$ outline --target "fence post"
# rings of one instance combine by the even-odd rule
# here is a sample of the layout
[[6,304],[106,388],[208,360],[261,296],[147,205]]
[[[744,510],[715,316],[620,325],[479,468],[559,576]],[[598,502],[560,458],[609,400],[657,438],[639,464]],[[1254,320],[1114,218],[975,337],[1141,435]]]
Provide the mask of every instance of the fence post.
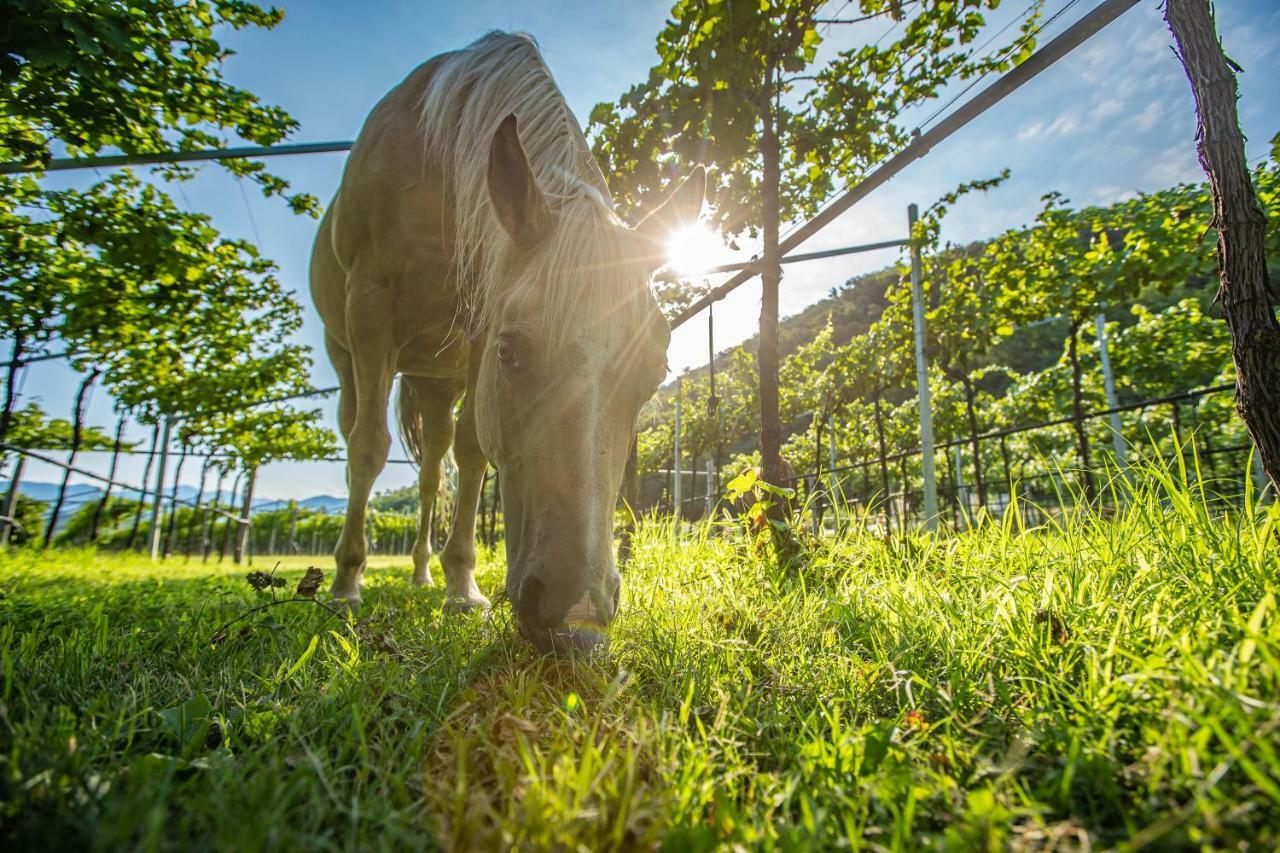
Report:
[[[1096,332],[1104,381],[1105,394],[1108,408],[1114,410],[1119,406],[1109,352],[1105,313],[1099,312],[1095,318]],[[1124,476],[1128,477],[1127,451],[1122,432],[1122,420],[1119,411],[1112,411],[1108,417],[1112,434],[1112,441],[1117,466]]]
[[160,541],[160,521],[162,513],[163,489],[166,473],[171,427],[170,419],[166,417],[163,430],[156,483],[156,491],[151,518],[150,541],[150,557],[153,561],[159,559]]
[[1000,448],[1008,494],[1008,498],[1005,505],[1006,508],[1013,503],[1015,490],[1011,472],[1010,459],[1007,444],[1007,436],[1002,435],[1000,438]]
[[833,529],[838,534],[840,527],[840,506],[842,499],[839,487],[839,477],[836,471],[836,421],[833,413],[828,425],[829,486],[831,496],[830,500],[833,517]]
[[708,459],[706,465],[706,475],[707,479],[706,488],[706,502],[704,516],[705,520],[710,520],[714,509],[716,486],[714,460]]
[[180,438],[181,449],[175,469],[173,486],[170,495],[170,510],[166,530],[164,535],[162,556],[167,558],[173,548],[173,540],[178,513],[178,494],[181,474],[189,448],[186,442]]
[[6,497],[4,506],[3,517],[0,521],[0,546],[7,544],[13,527],[21,481],[25,470],[26,458],[23,454],[15,453],[15,467]]
[[954,473],[957,502],[961,519],[966,527],[971,526],[970,510],[967,491],[963,477],[963,456],[961,446],[957,444],[954,448]]
[[909,235],[912,240],[910,252],[911,256],[912,306],[921,442],[923,486],[923,507],[925,528],[929,530],[936,530],[938,512],[934,441],[931,407],[931,398],[925,349],[925,325],[922,274],[919,246],[914,242],[914,229],[918,216],[918,208],[914,203],[908,206]]
[[256,468],[251,468],[248,473],[239,523],[239,527],[234,554],[234,563],[239,564],[249,556],[251,526],[250,519],[252,502],[256,477]]
[[674,526],[675,533],[678,539],[680,531],[682,511],[682,497],[681,444],[680,440],[681,430],[682,378],[677,378],[674,417],[674,473],[673,492]]
[[1263,464],[1260,450],[1255,444],[1251,452],[1253,471],[1252,478],[1255,483],[1255,487],[1257,490],[1258,502],[1261,503],[1266,500],[1266,494],[1269,483]]
[[902,509],[901,520],[901,529],[904,534],[907,532],[907,526],[910,509],[909,502],[908,471],[908,465],[907,456],[904,452],[900,457],[899,473],[900,471],[900,504]]

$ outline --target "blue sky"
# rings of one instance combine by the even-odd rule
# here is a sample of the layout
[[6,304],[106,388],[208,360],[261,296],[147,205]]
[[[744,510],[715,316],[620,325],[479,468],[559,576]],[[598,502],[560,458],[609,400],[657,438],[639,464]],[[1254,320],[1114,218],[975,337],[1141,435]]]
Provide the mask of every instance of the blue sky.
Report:
[[[1093,39],[947,141],[805,245],[815,249],[900,237],[905,233],[908,202],[926,206],[959,183],[1011,168],[1012,178],[996,191],[958,204],[944,226],[944,238],[959,242],[989,236],[1032,219],[1043,193],[1058,190],[1078,204],[1109,203],[1136,192],[1202,178],[1194,153],[1194,105],[1156,2],[1145,0]],[[228,33],[224,41],[237,51],[227,64],[226,78],[289,110],[302,123],[294,141],[353,139],[371,106],[417,64],[439,52],[459,47],[492,28],[524,30],[536,35],[570,105],[581,119],[597,101],[613,99],[645,75],[655,59],[654,38],[670,10],[670,0],[621,2],[519,2],[415,3],[405,0],[359,3],[308,0],[282,3],[287,18],[275,31]],[[224,233],[255,240],[280,265],[282,282],[299,293],[307,314],[299,340],[315,348],[314,383],[324,387],[336,381],[320,345],[323,330],[307,299],[307,259],[316,222],[290,215],[282,203],[264,198],[217,167],[206,167],[197,179],[172,189],[179,200],[211,214]],[[1242,65],[1240,110],[1251,159],[1262,155],[1280,126],[1280,5],[1273,0],[1227,0],[1216,5],[1227,52]],[[846,278],[893,263],[895,251],[789,266],[782,287],[782,313],[799,312]],[[259,495],[282,498],[345,493],[343,466],[329,463],[284,463],[268,466],[260,475]],[[273,159],[270,168],[327,203],[339,183],[344,154],[323,154]],[[29,367],[21,391],[65,418],[78,379],[65,367],[51,364]],[[718,350],[752,334],[758,312],[759,286],[751,283],[717,306]],[[669,358],[675,370],[705,362],[705,323],[694,321],[676,332]],[[832,30],[826,50],[881,36],[888,25],[874,22]],[[390,465],[376,486],[379,491],[413,482],[410,466]],[[91,423],[113,424],[109,398],[99,391],[89,408]],[[1045,34],[1051,37],[1095,4],[1079,0]],[[1022,12],[1026,4],[1015,1],[991,16],[996,27]],[[58,475],[51,466],[32,465],[29,478],[53,481]],[[121,477],[136,482],[143,464],[136,458],[122,466]],[[334,426],[335,400],[320,401],[325,423]],[[86,467],[105,471],[106,455],[84,456]],[[932,106],[908,122],[920,122],[933,112]],[[88,182],[93,173],[83,173],[69,182]],[[1067,0],[1050,0],[1050,15]],[[194,465],[183,481],[195,483]]]

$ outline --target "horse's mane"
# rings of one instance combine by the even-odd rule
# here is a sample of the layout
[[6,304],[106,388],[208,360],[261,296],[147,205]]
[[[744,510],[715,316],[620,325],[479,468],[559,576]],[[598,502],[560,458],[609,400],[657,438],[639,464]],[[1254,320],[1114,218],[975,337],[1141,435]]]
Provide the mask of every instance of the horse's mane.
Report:
[[544,324],[553,337],[583,315],[598,320],[617,316],[624,303],[637,302],[610,286],[582,289],[584,273],[606,269],[614,271],[604,279],[620,285],[638,281],[642,293],[648,272],[632,261],[606,183],[595,162],[586,139],[552,77],[532,36],[494,31],[443,60],[425,91],[421,115],[428,156],[440,166],[452,204],[455,224],[454,257],[470,328],[474,333],[491,320],[506,253],[512,244],[493,211],[487,184],[489,148],[499,124],[510,114],[516,114],[519,136],[535,176],[558,221],[547,241],[530,258],[531,274],[541,281],[546,316],[557,319]]

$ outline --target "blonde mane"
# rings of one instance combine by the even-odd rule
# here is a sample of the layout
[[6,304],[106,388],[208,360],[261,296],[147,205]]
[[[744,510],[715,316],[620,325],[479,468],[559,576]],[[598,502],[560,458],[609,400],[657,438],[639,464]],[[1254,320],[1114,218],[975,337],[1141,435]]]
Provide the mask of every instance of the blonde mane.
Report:
[[[534,174],[557,220],[552,234],[530,259],[530,275],[542,285],[548,334],[557,337],[578,319],[601,320],[634,314],[627,307],[639,301],[633,296],[644,292],[649,271],[635,261],[607,187],[584,136],[531,36],[493,31],[462,50],[448,56],[437,69],[424,95],[421,118],[428,156],[441,168],[453,206],[455,226],[454,263],[458,274],[468,328],[474,333],[492,320],[507,252],[512,244],[493,211],[487,183],[489,147],[500,123],[510,114],[516,114],[519,136]],[[587,274],[608,271],[604,279],[624,287],[583,287]]]

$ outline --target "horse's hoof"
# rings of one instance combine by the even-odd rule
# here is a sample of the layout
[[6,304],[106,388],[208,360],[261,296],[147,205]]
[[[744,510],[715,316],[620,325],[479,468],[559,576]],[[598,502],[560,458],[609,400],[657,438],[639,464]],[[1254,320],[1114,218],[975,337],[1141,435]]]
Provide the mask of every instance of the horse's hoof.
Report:
[[443,610],[447,613],[465,613],[477,610],[488,610],[491,606],[489,599],[479,593],[468,596],[449,596],[444,603]]
[[415,572],[412,578],[412,584],[416,586],[425,586],[427,587],[434,586],[434,580],[429,572],[424,572],[420,574]]
[[362,603],[362,599],[358,591],[352,592],[344,592],[333,589],[330,589],[331,604],[335,609],[342,610],[348,610],[354,613],[358,612]]

